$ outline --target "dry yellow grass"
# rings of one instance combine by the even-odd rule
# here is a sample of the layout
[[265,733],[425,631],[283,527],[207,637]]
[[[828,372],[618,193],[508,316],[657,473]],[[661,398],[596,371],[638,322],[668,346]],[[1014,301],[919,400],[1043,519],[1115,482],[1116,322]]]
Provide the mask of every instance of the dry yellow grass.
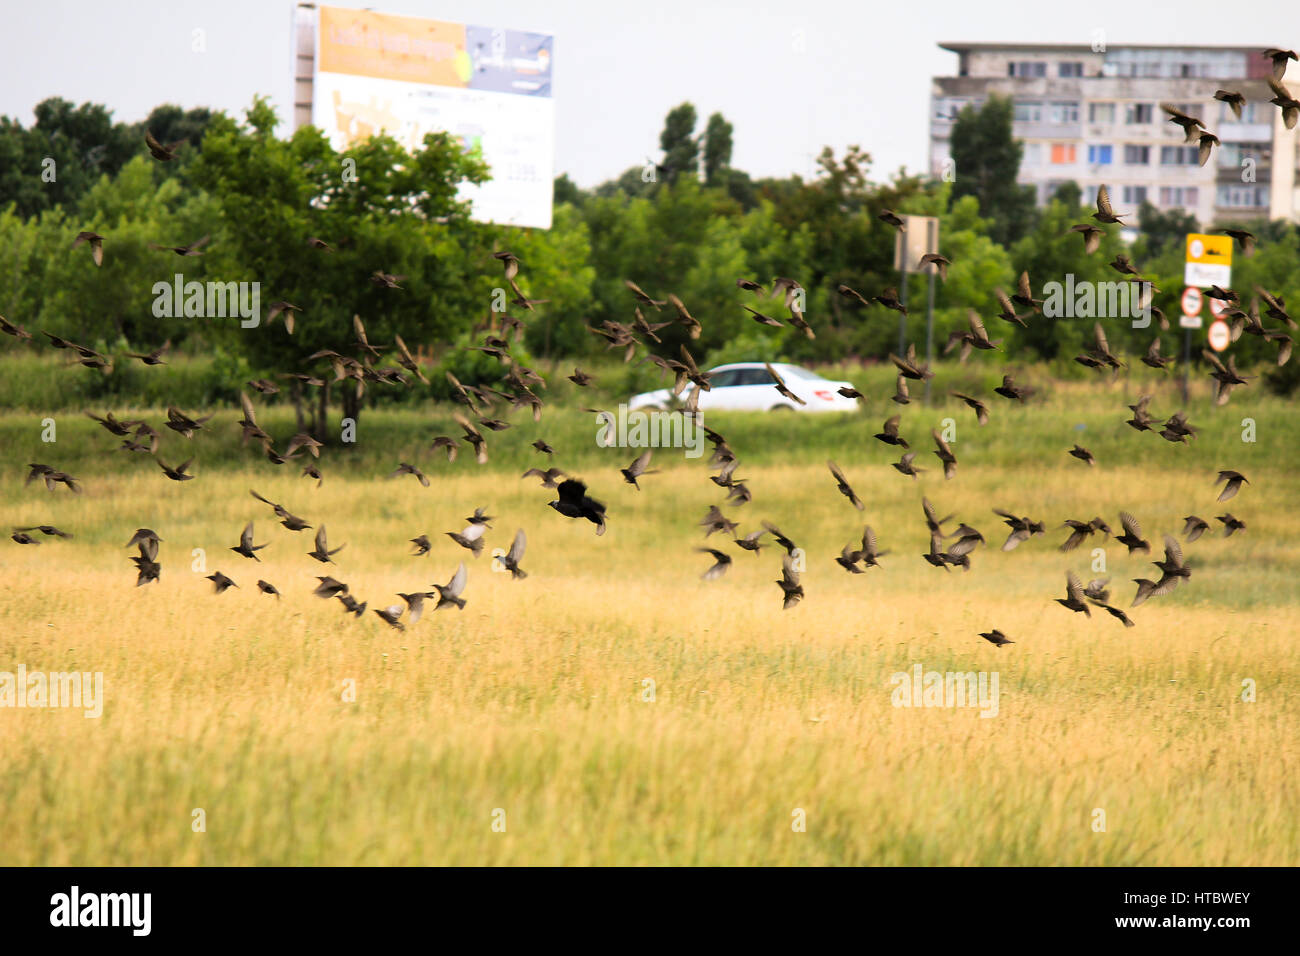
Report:
[[[861,516],[836,492],[822,462],[743,468],[757,499],[733,513],[747,531],[768,517],[807,549],[806,601],[781,611],[777,548],[756,556],[702,537],[694,522],[721,496],[694,464],[662,456],[638,495],[610,469],[587,473],[612,514],[605,538],[543,506],[553,495],[510,474],[458,470],[424,490],[412,481],[328,479],[322,488],[267,468],[212,470],[182,487],[144,469],[102,477],[82,496],[9,493],[14,523],[52,522],[79,532],[74,541],[0,549],[0,669],[103,671],[107,689],[102,719],[62,710],[0,710],[0,862],[11,864],[925,864],[1295,865],[1299,860],[1300,705],[1295,582],[1300,522],[1285,506],[1297,486],[1282,466],[1260,475],[1231,505],[1252,527],[1230,541],[1208,536],[1186,549],[1197,570],[1188,587],[1135,609],[1133,630],[1096,611],[1091,621],[1057,606],[1067,567],[1089,577],[1090,548],[1062,556],[1056,531],[1003,555],[995,504],[1048,521],[1135,510],[1154,544],[1198,501],[1206,518],[1216,513],[1203,466],[1159,472],[1053,464],[1028,477],[976,464],[947,484],[933,472],[914,484],[883,465],[840,459],[869,509]],[[464,554],[470,566],[467,609],[430,613],[403,634],[310,595],[317,574],[334,573],[374,608],[448,578]],[[998,671],[1001,697],[996,719],[969,708],[895,709],[889,676],[919,663],[928,671]],[[987,534],[970,573],[946,573],[922,563],[921,493]],[[493,571],[442,536],[481,503],[497,516],[488,547],[506,547],[517,526],[530,533],[524,582]],[[306,558],[311,539],[279,527],[248,487],[329,528],[332,545],[348,542],[336,571]],[[137,589],[124,543],[135,526],[155,527],[164,538],[162,582]],[[890,551],[881,568],[850,577],[832,562],[867,520]],[[1106,551],[1119,605],[1150,565],[1111,543]],[[191,564],[193,547],[242,586],[219,597]],[[260,565],[227,552],[250,517],[267,547]],[[736,551],[729,575],[701,583],[704,543]],[[430,557],[408,557],[406,540],[423,531],[439,538]],[[998,650],[976,636],[993,626],[1018,642]],[[256,593],[258,576],[285,592],[281,602]],[[1241,700],[1245,679],[1256,681],[1257,701]],[[206,812],[206,832],[192,831],[194,809]],[[1106,832],[1093,832],[1094,810],[1106,811]]]

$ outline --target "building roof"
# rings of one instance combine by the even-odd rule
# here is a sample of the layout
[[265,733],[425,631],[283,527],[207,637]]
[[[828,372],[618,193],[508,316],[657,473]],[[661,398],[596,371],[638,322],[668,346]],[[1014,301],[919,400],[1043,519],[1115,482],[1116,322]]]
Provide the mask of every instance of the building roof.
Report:
[[[972,51],[994,51],[1095,53],[1090,44],[1021,43],[1015,42],[998,43],[982,42],[951,42],[937,44],[942,49],[957,53]],[[1149,43],[1112,44],[1111,49],[1193,50],[1221,52],[1261,52],[1268,44],[1257,45],[1171,44]]]

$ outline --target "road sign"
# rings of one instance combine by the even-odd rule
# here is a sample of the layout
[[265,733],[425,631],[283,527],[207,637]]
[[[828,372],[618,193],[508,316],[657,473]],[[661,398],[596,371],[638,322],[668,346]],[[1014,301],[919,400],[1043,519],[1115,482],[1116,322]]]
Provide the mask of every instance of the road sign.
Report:
[[1181,298],[1181,304],[1184,316],[1189,317],[1199,316],[1202,308],[1202,295],[1198,287],[1192,286],[1188,286],[1184,291]]
[[1210,324],[1207,335],[1210,346],[1217,352],[1221,352],[1227,348],[1231,337],[1230,328],[1226,322],[1217,319]]
[[1230,285],[1233,241],[1228,235],[1187,234],[1185,265],[1185,285],[1206,288],[1214,284],[1226,289]]
[[1219,319],[1231,308],[1231,304],[1221,299],[1215,298],[1209,298],[1211,312],[1215,319]]
[[[919,260],[924,255],[938,252],[938,217],[902,215],[904,226],[896,231],[895,258],[894,266],[895,270],[916,272]],[[927,266],[927,270],[932,270],[934,266]]]

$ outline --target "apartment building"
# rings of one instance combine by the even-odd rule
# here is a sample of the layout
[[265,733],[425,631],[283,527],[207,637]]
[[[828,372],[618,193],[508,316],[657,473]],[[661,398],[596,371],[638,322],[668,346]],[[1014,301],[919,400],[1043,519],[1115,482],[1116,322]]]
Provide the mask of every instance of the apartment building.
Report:
[[[1094,49],[1093,45],[950,43],[940,47],[957,55],[957,75],[932,78],[930,167],[937,177],[948,167],[951,129],[959,111],[968,104],[980,105],[990,93],[1013,98],[1015,135],[1025,146],[1018,180],[1035,188],[1038,202],[1044,205],[1059,185],[1073,179],[1091,203],[1100,184],[1106,184],[1117,213],[1134,212],[1145,199],[1162,210],[1180,208],[1194,214],[1203,227],[1221,221],[1267,218],[1300,221],[1300,190],[1297,186],[1297,130],[1286,130],[1267,84],[1273,68],[1260,47],[1129,46]],[[1202,168],[1196,146],[1183,144],[1183,133],[1159,107],[1165,101],[1200,119],[1223,143]],[[1217,89],[1239,90],[1247,99],[1241,119],[1213,96]],[[1293,62],[1284,82],[1295,96],[1300,66]]]

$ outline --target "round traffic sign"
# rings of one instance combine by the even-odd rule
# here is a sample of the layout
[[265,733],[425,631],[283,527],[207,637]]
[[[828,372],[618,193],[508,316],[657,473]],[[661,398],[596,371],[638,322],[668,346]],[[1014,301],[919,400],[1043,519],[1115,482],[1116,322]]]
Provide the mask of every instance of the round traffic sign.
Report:
[[1200,314],[1202,306],[1202,294],[1200,289],[1194,286],[1189,286],[1184,291],[1181,298],[1181,303],[1183,314],[1189,317],[1196,316]]
[[1228,311],[1230,307],[1230,303],[1217,298],[1210,298],[1210,308],[1212,315],[1216,318],[1221,317],[1224,313]]
[[1222,320],[1217,319],[1209,325],[1207,335],[1209,344],[1216,352],[1220,352],[1227,348],[1231,335],[1229,325]]

